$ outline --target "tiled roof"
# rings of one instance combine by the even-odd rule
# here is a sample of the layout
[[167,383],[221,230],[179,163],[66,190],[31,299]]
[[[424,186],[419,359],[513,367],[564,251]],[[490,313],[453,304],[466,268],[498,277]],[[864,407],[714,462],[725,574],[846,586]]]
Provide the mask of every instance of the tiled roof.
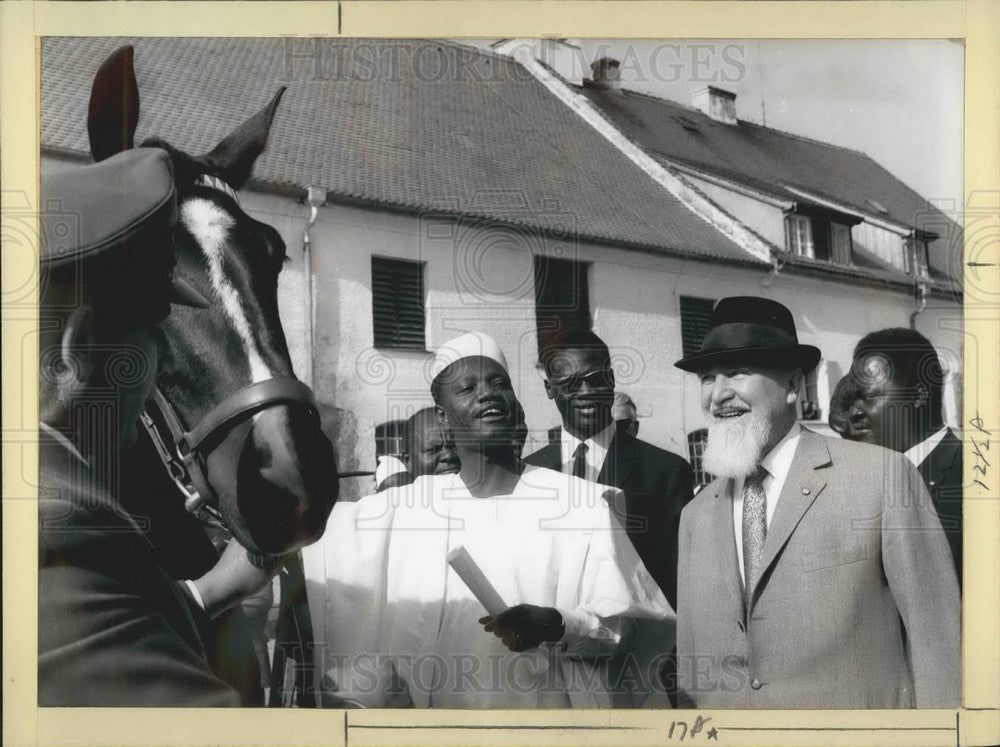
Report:
[[734,125],[717,122],[694,108],[640,93],[586,86],[576,89],[595,104],[625,135],[663,162],[681,164],[780,198],[796,201],[802,197],[785,187],[789,186],[822,197],[874,219],[933,231],[947,237],[931,245],[932,278],[943,279],[949,271],[947,251],[960,240],[961,227],[866,154],[742,121]]
[[761,263],[662,189],[511,59],[444,42],[286,39],[156,39],[47,38],[42,42],[41,129],[43,149],[87,153],[86,110],[93,73],[106,56],[122,43],[133,43],[142,104],[136,142],[156,134],[189,153],[202,153],[269,100],[280,84],[289,87],[278,110],[267,149],[255,167],[255,181],[274,187],[324,186],[333,197],[417,211],[439,209],[564,232],[567,220],[574,221],[579,238],[716,260]]

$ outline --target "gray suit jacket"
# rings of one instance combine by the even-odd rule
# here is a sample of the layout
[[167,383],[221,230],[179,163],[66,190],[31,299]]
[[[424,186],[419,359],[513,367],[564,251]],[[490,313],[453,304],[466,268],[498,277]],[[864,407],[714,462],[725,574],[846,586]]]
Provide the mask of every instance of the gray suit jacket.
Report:
[[732,505],[733,479],[718,479],[701,491],[683,512],[680,526],[678,593],[678,678],[683,704],[706,708],[843,708],[958,707],[961,695],[960,605],[957,581],[947,542],[920,474],[902,455],[885,449],[803,432],[767,534],[761,575],[747,611],[737,562]]

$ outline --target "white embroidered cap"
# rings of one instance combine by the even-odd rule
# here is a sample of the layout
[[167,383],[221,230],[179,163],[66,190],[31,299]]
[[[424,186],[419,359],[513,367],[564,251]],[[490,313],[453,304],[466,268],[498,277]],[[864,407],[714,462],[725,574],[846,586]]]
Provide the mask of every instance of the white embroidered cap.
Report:
[[459,360],[470,357],[483,357],[496,361],[505,371],[509,373],[507,361],[504,354],[495,340],[490,336],[477,332],[469,332],[452,339],[440,346],[436,353],[431,372],[433,381],[447,367]]

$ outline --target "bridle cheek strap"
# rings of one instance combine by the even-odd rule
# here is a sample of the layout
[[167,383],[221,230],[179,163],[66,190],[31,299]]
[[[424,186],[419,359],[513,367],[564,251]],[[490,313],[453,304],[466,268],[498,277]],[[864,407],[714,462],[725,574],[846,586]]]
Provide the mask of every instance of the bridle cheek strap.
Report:
[[193,513],[208,507],[215,496],[198,455],[205,459],[232,428],[261,411],[283,404],[296,404],[304,407],[318,419],[319,411],[312,389],[295,378],[275,378],[252,384],[239,390],[215,407],[191,430],[185,431],[173,407],[157,386],[153,393],[153,400],[171,434],[170,449],[149,413],[143,413],[142,420],[162,461],[185,496],[185,508]]

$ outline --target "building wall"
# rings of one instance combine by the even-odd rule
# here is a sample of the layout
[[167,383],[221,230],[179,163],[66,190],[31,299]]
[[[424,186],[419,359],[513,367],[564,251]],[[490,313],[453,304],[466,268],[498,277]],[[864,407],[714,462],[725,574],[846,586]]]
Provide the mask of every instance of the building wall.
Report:
[[[786,245],[784,212],[782,208],[686,174],[685,179],[689,180],[714,201],[764,238],[780,249],[784,249]],[[900,271],[905,271],[904,248],[904,239],[901,235],[866,222],[851,227],[852,241],[855,247],[864,249]]]
[[[824,353],[818,388],[825,421],[829,392],[848,367],[854,344],[864,333],[887,326],[909,326],[912,302],[908,294],[792,275],[789,269],[775,276],[766,271],[563,241],[541,241],[524,232],[479,227],[449,219],[434,219],[338,205],[321,207],[312,235],[311,269],[307,269],[302,240],[309,208],[293,199],[244,191],[241,204],[253,216],[274,226],[285,239],[289,260],[279,277],[279,305],[296,375],[312,384],[323,409],[325,429],[335,442],[341,471],[374,470],[374,426],[430,404],[429,369],[434,355],[428,351],[377,350],[373,346],[371,259],[374,255],[425,262],[428,350],[465,330],[478,329],[495,337],[509,358],[514,387],[524,407],[531,436],[526,452],[544,444],[546,430],[559,422],[557,410],[546,397],[537,363],[534,311],[533,255],[540,254],[592,263],[588,274],[594,330],[610,345],[619,386],[635,399],[641,419],[640,435],[648,441],[687,456],[687,434],[703,426],[697,378],[672,367],[682,355],[679,304],[681,294],[716,300],[729,295],[760,295],[781,301],[794,312],[801,342],[817,345]],[[937,300],[916,318],[917,327],[937,345],[950,371],[958,371],[962,347],[961,306]],[[371,478],[344,478],[341,483],[344,498],[356,498],[371,488]],[[959,422],[960,378],[953,373],[954,388],[945,401],[950,423]]]
[[[465,330],[478,329],[495,337],[509,358],[515,390],[525,409],[531,436],[527,451],[544,444],[546,431],[560,421],[554,405],[546,398],[537,361],[534,313],[533,256],[536,252],[591,263],[589,281],[594,330],[609,343],[620,388],[632,394],[642,419],[641,435],[651,442],[686,456],[688,433],[704,425],[696,378],[672,366],[682,356],[679,307],[681,294],[716,299],[731,295],[756,294],[780,300],[793,310],[802,342],[818,345],[824,353],[818,391],[825,421],[830,391],[848,367],[854,345],[863,333],[887,326],[908,326],[913,304],[906,293],[868,289],[783,273],[775,277],[766,272],[591,245],[538,241],[519,233],[342,206],[324,207],[313,231],[316,315],[315,384],[320,399],[338,406],[337,444],[342,470],[371,469],[374,463],[374,430],[376,423],[403,416],[430,403],[428,371],[433,353],[373,349],[369,260],[372,254],[426,262],[427,346],[432,349]],[[936,344],[958,348],[961,334],[943,327],[927,331]],[[954,316],[954,307],[934,313]]]
[[904,237],[898,234],[865,222],[852,227],[852,239],[855,246],[866,250],[901,272],[906,272],[904,253]]
[[779,249],[784,249],[786,243],[784,213],[782,208],[730,190],[700,178],[685,174],[684,179],[689,180],[721,207]]

